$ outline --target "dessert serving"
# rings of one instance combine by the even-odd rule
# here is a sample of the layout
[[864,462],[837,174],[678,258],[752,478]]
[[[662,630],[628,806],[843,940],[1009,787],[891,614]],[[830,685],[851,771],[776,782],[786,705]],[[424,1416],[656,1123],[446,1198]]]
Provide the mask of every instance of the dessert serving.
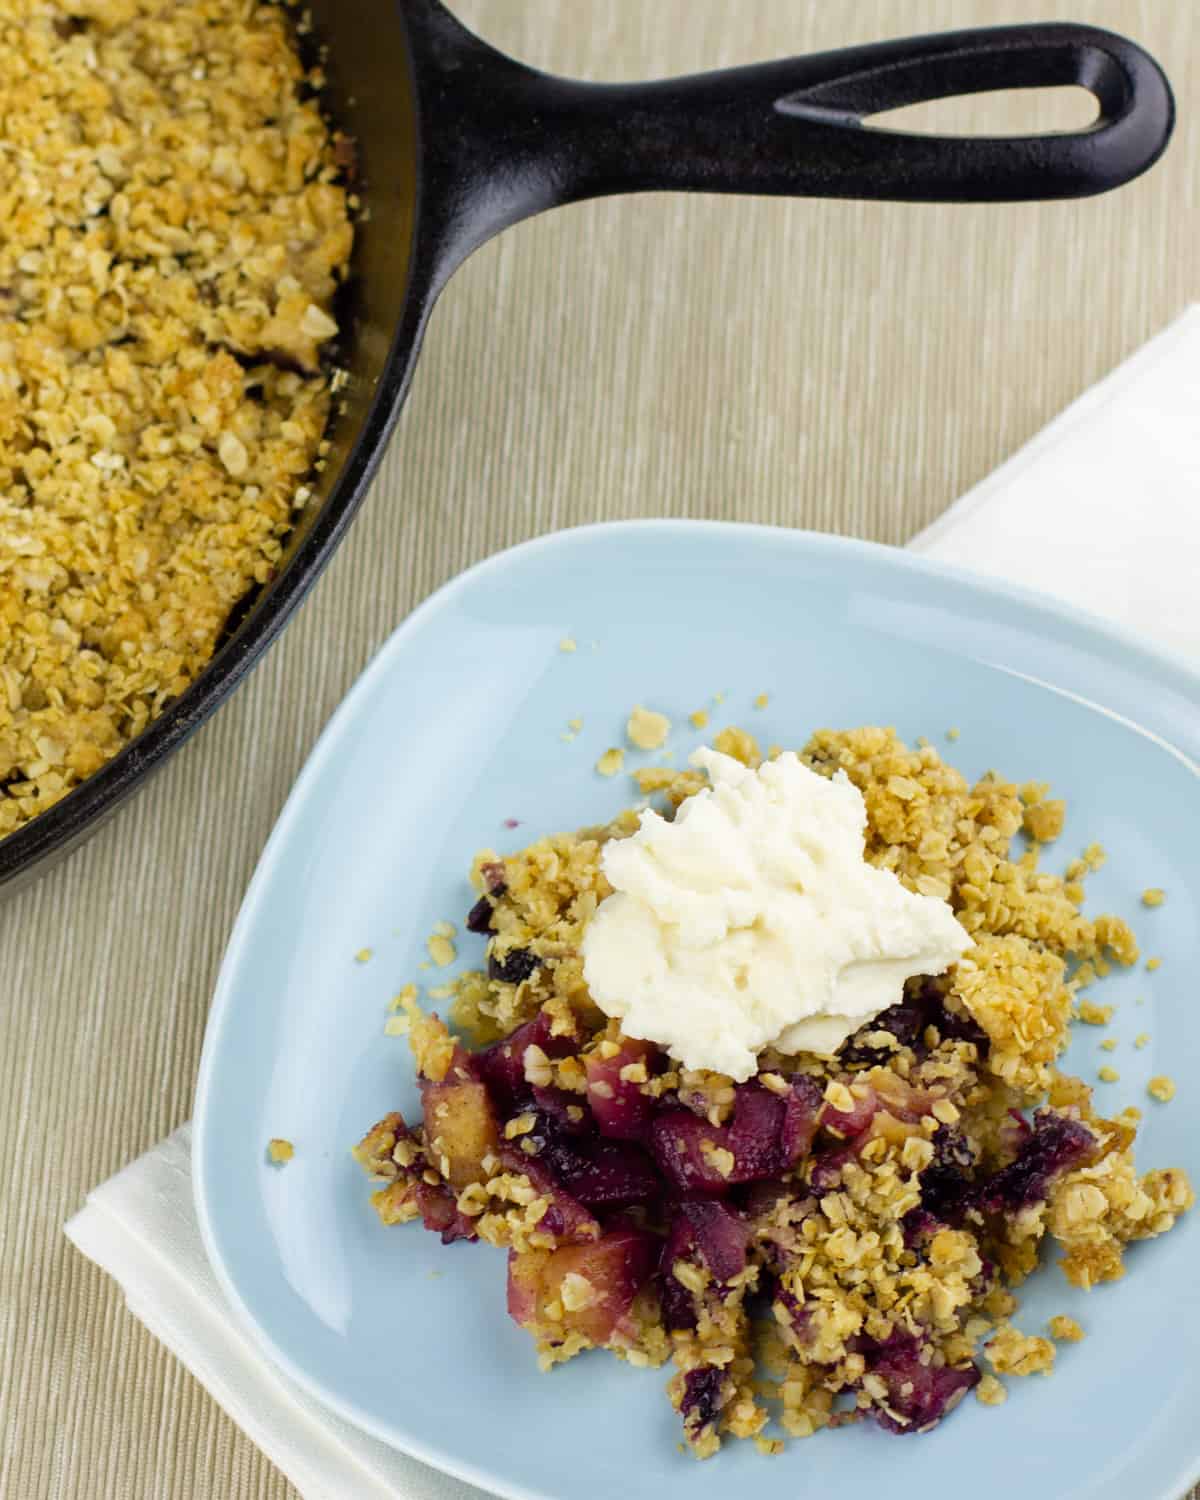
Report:
[[[462,1041],[407,988],[389,1030],[407,1029],[421,1082],[422,1120],[387,1114],[356,1147],[357,1160],[379,1181],[373,1203],[385,1225],[420,1219],[446,1242],[482,1240],[508,1250],[508,1313],[531,1334],[544,1368],[599,1347],[638,1367],[675,1362],[668,1389],[690,1451],[706,1458],[730,1435],[777,1453],[783,1439],[870,1419],[894,1434],[927,1432],[965,1397],[1002,1404],[1006,1377],[1051,1372],[1058,1345],[1087,1331],[1064,1313],[1039,1332],[1016,1327],[1017,1290],[1052,1245],[1068,1281],[1085,1289],[1123,1277],[1127,1246],[1167,1231],[1194,1200],[1181,1170],[1135,1170],[1136,1107],[1106,1118],[1086,1083],[1057,1069],[1073,1016],[1094,1024],[1108,1017],[1083,991],[1140,956],[1132,929],[1120,916],[1083,914],[1085,878],[1104,856],[1093,846],[1058,875],[1041,868],[1041,848],[1061,833],[1065,806],[1040,785],[1014,786],[991,773],[972,786],[928,744],[910,750],[887,729],[816,732],[800,752],[760,751],[745,731],[726,729],[682,771],[659,765],[635,773],[641,792],[661,804],[624,812],[605,827],[546,837],[512,854],[480,853],[471,872],[478,896],[465,925],[486,942],[486,967],[440,988]],[[1160,1108],[1171,1082],[1155,1079],[1146,1107]]]
[[296,15],[279,5],[223,0],[0,0],[0,364],[0,838],[44,811],[121,750],[198,676],[249,593],[272,578],[320,453],[337,379],[326,354],[339,330],[333,298],[348,268],[352,237],[348,143],[335,137],[315,102],[322,75],[300,61]]

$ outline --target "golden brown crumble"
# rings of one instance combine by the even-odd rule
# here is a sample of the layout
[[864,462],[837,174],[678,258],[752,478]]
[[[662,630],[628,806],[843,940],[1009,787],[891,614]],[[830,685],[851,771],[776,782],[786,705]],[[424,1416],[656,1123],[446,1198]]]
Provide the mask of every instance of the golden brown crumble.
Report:
[[294,1157],[294,1146],[292,1142],[284,1138],[273,1138],[268,1141],[267,1153],[271,1162],[277,1165],[284,1165]]
[[277,568],[329,417],[332,379],[320,367],[322,349],[337,332],[331,301],[348,264],[353,232],[334,139],[311,98],[283,8],[235,0],[81,0],[68,8],[51,0],[0,0],[0,118],[0,218],[0,786],[0,837],[49,807],[132,740],[205,666],[236,602]]
[[[718,1284],[702,1259],[686,1254],[664,1268],[693,1305],[696,1326],[668,1333],[652,1281],[610,1337],[591,1337],[587,1320],[601,1299],[588,1256],[600,1229],[574,1230],[579,1262],[562,1275],[562,1214],[539,1177],[536,1112],[514,1112],[490,1149],[449,1136],[428,1141],[429,1121],[412,1131],[390,1116],[357,1147],[358,1160],[384,1183],[373,1200],[385,1223],[414,1218],[421,1193],[445,1193],[435,1212],[455,1210],[482,1240],[512,1249],[531,1284],[557,1264],[555,1294],[544,1293],[530,1327],[545,1369],[599,1343],[634,1364],[676,1363],[668,1389],[693,1455],[716,1453],[724,1435],[753,1438],[772,1453],[778,1440],[764,1437],[773,1399],[782,1430],[797,1437],[872,1414],[895,1430],[911,1430],[912,1382],[889,1381],[883,1350],[918,1351],[923,1381],[951,1383],[947,1411],[972,1385],[984,1405],[1004,1402],[1005,1386],[973,1362],[983,1357],[1000,1374],[1050,1373],[1055,1344],[1012,1327],[1016,1286],[1036,1268],[1046,1235],[1058,1245],[1067,1281],[1084,1288],[1122,1276],[1127,1244],[1166,1232],[1195,1201],[1185,1174],[1172,1168],[1138,1174],[1132,1157],[1139,1111],[1102,1118],[1085,1083],[1056,1070],[1073,1014],[1069,960],[1091,962],[1096,975],[1137,958],[1133,932],[1115,916],[1084,917],[1063,878],[1040,871],[1036,850],[1013,857],[1009,846],[1031,808],[1045,806],[1045,787],[1016,788],[993,774],[971,786],[928,745],[910,751],[887,729],[817,733],[802,753],[817,771],[845,771],[865,795],[868,857],[918,891],[943,890],[975,944],[944,979],[912,981],[907,997],[927,996],[937,1018],[911,1043],[869,1022],[839,1059],[762,1054],[756,1088],[788,1097],[797,1077],[816,1090],[824,1143],[742,1209],[750,1240],[746,1270]],[[728,1128],[739,1097],[731,1079],[647,1056],[592,1004],[582,973],[581,944],[589,919],[610,890],[599,864],[604,844],[637,829],[632,809],[605,826],[545,837],[506,857],[487,849],[476,857],[470,880],[486,902],[488,970],[455,981],[453,1020],[477,1044],[494,1043],[537,1017],[556,1045],[525,1044],[520,1064],[529,1089],[553,1088],[581,1122],[584,1098],[612,1099],[613,1085],[592,1075],[599,1064],[652,1100],[678,1101],[715,1129]],[[955,1153],[991,1183],[1021,1159],[1024,1107],[1039,1106],[1038,1127],[1070,1134],[1075,1154],[1003,1212],[986,1196],[941,1219],[928,1209],[928,1192]],[[404,994],[418,1072],[444,1089],[473,1087],[452,1035]],[[639,787],[675,807],[706,783],[702,773],[654,768],[635,773]],[[701,1138],[696,1154],[720,1179],[730,1177],[737,1159],[720,1141]],[[743,730],[726,730],[721,747],[755,765],[759,749]],[[1061,1314],[1048,1325],[1055,1339],[1076,1341],[1083,1330]],[[854,1411],[835,1410],[836,1395],[854,1392]],[[868,1125],[839,1128],[864,1110]]]
[[985,1346],[985,1353],[993,1368],[1000,1374],[1024,1376],[1036,1373],[1050,1374],[1054,1366],[1056,1350],[1051,1342],[1036,1335],[1026,1335],[1007,1323],[1001,1327]]
[[637,705],[630,714],[626,727],[626,733],[631,745],[639,749],[649,751],[660,748],[666,741],[671,729],[670,719],[662,713]]
[[1066,1315],[1060,1314],[1054,1316],[1049,1319],[1047,1326],[1052,1338],[1060,1342],[1077,1343],[1082,1341],[1085,1337],[1085,1332],[1076,1320]]
[[1176,1086],[1172,1078],[1166,1075],[1156,1075],[1150,1079],[1147,1086],[1149,1094],[1158,1101],[1164,1103],[1169,1102],[1175,1097]]
[[1002,1382],[997,1379],[993,1374],[985,1373],[976,1388],[976,1398],[983,1404],[991,1406],[1002,1405],[1008,1398],[1008,1393]]

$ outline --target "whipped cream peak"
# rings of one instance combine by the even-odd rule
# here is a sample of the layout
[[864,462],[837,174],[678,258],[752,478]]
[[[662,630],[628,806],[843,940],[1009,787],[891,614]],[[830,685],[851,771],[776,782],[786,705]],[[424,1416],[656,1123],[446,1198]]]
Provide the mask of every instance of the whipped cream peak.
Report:
[[865,862],[866,809],[861,794],[841,771],[829,779],[810,770],[790,751],[754,770],[708,747],[690,758],[708,773],[710,785],[683,802],[672,822],[650,809],[642,814],[636,834],[605,845],[601,865],[614,893],[601,902],[583,938],[584,975],[594,1001],[630,1035],[658,1043],[686,1067],[719,1071],[739,1081],[753,1075],[763,1048],[831,1053],[854,1031],[901,998],[904,982],[916,974],[942,974],[971,944],[946,901],[909,891],[895,875]]

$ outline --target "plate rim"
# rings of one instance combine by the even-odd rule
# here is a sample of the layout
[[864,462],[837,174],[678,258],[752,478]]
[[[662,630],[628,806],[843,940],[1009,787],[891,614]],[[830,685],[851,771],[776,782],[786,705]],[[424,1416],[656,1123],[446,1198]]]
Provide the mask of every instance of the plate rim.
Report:
[[[1046,593],[886,543],[779,525],[682,518],[640,518],[559,528],[494,552],[444,581],[400,621],[365,664],[320,731],[290,789],[246,887],[220,963],[209,1010],[194,1093],[192,1124],[192,1195],[203,1247],[217,1284],[254,1348],[276,1369],[321,1406],[391,1449],[506,1500],[557,1500],[551,1492],[508,1481],[406,1431],[402,1442],[394,1430],[342,1397],[278,1347],[241,1294],[222,1257],[205,1189],[208,1167],[206,1148],[208,1106],[220,1040],[234,1010],[233,978],[247,943],[261,890],[268,884],[279,854],[341,727],[419,626],[481,580],[531,554],[579,544],[594,535],[654,536],[707,533],[728,537],[771,538],[802,551],[880,563],[902,574],[938,579],[1011,604],[1063,626],[1079,630],[1171,679],[1173,688],[1200,708],[1200,672],[1178,653],[1148,641],[1139,633]],[[1200,1444],[1171,1487],[1144,1500],[1178,1500],[1200,1480]],[[1200,769],[1188,752],[1172,746],[1198,774]]]

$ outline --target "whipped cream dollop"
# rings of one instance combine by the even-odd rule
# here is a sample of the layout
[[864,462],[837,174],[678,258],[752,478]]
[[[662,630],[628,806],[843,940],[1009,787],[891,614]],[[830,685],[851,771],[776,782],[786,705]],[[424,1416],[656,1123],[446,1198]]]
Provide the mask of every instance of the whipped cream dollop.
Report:
[[606,844],[601,867],[615,891],[598,906],[583,937],[584,975],[593,999],[628,1035],[657,1043],[686,1067],[719,1071],[740,1082],[752,1075],[763,1047],[828,1054],[868,1020],[900,1000],[906,978],[943,973],[972,942],[944,900],[909,891],[896,876],[864,861],[866,810],[862,795],[841,771],[831,779],[811,771],[791,751],[754,769],[707,747],[692,754],[691,763],[707,771],[711,785],[684,801],[672,822],[647,809],[635,835]]

